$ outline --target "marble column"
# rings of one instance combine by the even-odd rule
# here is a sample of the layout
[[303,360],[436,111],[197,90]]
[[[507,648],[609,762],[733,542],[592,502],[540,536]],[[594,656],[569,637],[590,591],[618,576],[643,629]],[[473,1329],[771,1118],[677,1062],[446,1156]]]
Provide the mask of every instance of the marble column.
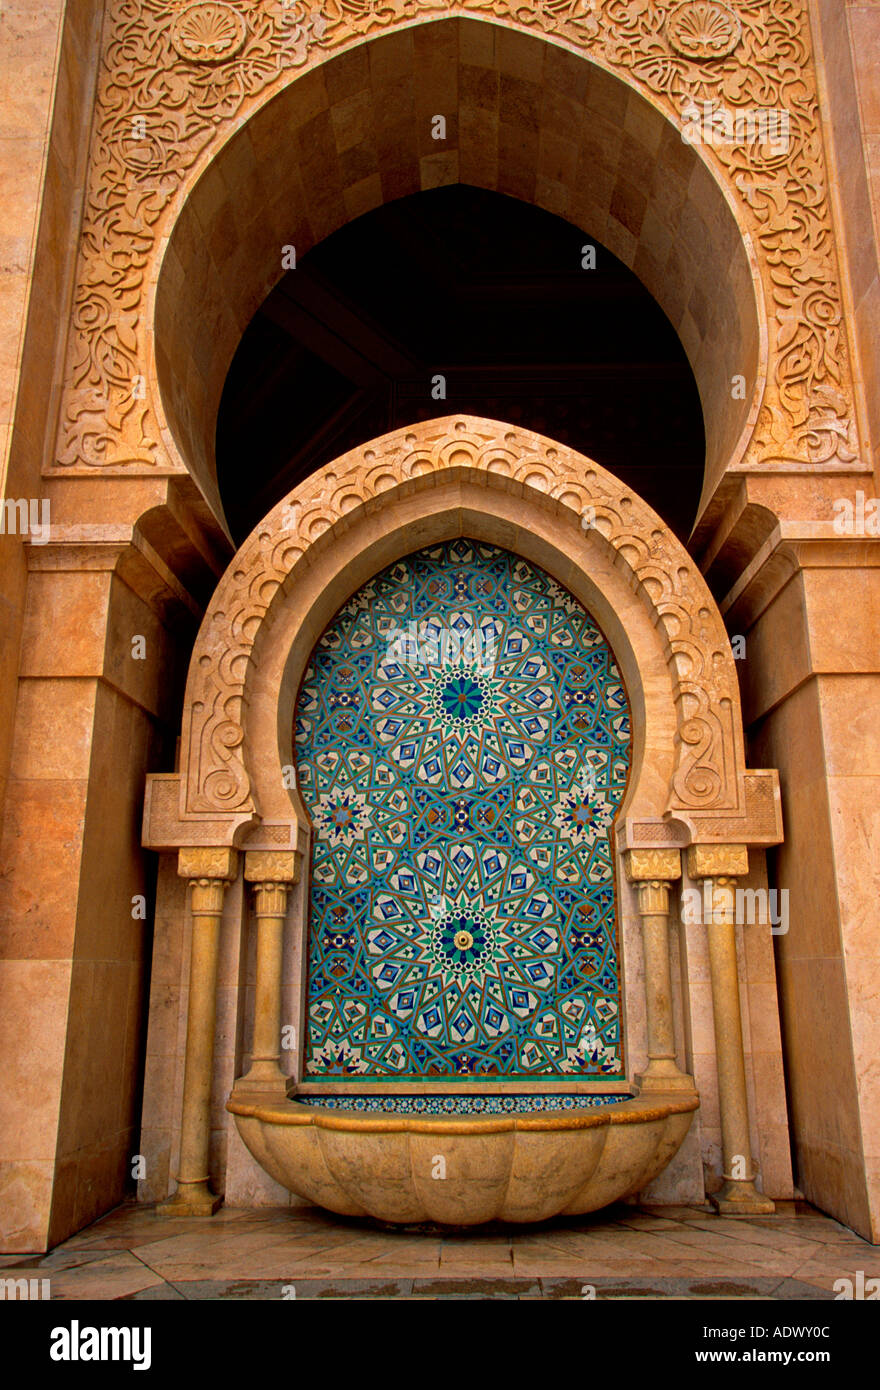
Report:
[[282,1099],[286,1098],[288,1079],[281,1067],[281,1038],[283,939],[284,926],[290,890],[299,879],[301,855],[292,851],[247,851],[245,858],[244,878],[254,886],[257,929],[254,1024],[250,1069],[236,1083],[236,1090],[256,1091]]
[[722,1140],[723,1187],[709,1198],[721,1214],[753,1215],[774,1212],[773,1200],[758,1193],[753,1182],[757,1174],[752,1160],[736,946],[736,879],[748,874],[748,851],[745,845],[695,845],[688,848],[688,872],[694,880],[709,880],[709,892],[704,891],[704,900],[711,902],[711,910],[705,923],[707,927]]
[[627,878],[636,888],[642,925],[648,1063],[644,1073],[636,1077],[642,1091],[694,1090],[693,1078],[680,1069],[676,1061],[669,944],[669,900],[671,884],[681,878],[680,850],[676,849],[631,849],[625,853],[624,862]]
[[216,1022],[216,993],[221,919],[226,888],[238,873],[238,853],[232,848],[191,848],[178,851],[178,874],[190,880],[190,907],[192,919],[191,961],[177,1192],[157,1209],[163,1214],[182,1216],[213,1215],[223,1198],[210,1189],[209,1162],[212,1087]]

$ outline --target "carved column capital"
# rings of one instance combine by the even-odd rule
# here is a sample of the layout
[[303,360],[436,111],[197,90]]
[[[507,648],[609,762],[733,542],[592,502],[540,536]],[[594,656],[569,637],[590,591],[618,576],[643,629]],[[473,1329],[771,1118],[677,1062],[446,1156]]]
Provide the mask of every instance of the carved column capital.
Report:
[[300,878],[302,856],[298,851],[292,850],[279,851],[249,850],[245,853],[244,879],[255,884],[284,884],[289,887],[298,882]]
[[232,881],[238,874],[238,851],[228,847],[184,847],[178,850],[178,875],[190,879]]
[[623,854],[626,877],[637,888],[639,913],[643,916],[660,914],[666,916],[669,911],[669,895],[671,883],[681,878],[680,850],[673,848],[649,849],[629,849]]
[[289,891],[300,878],[301,857],[296,851],[248,851],[245,856],[244,878],[253,885],[255,892],[255,914],[258,920],[265,917],[282,919],[286,914]]
[[265,918],[280,919],[286,915],[288,898],[291,884],[287,883],[259,882],[253,885],[255,892],[255,915],[258,920]]
[[667,917],[669,910],[670,882],[656,879],[637,882],[638,900],[638,909],[641,916],[661,915]]
[[690,878],[733,879],[749,873],[748,848],[745,844],[710,845],[706,844],[694,844],[687,849],[687,867]]
[[680,851],[676,848],[661,848],[643,849],[633,848],[627,850],[623,856],[626,875],[629,881],[635,883],[647,880],[675,881],[681,877],[681,862]]
[[178,849],[178,875],[190,880],[190,903],[192,915],[196,918],[218,916],[222,913],[225,893],[229,883],[238,875],[238,855],[236,850],[227,848],[193,847]]

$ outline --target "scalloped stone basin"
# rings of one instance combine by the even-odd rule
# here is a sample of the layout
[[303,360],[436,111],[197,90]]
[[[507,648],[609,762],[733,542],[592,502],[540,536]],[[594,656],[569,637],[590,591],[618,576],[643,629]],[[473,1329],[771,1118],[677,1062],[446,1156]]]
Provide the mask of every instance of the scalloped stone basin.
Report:
[[339,1108],[339,1096],[330,1108],[313,1096],[307,1104],[293,1099],[273,1103],[240,1093],[227,1102],[246,1147],[265,1170],[292,1193],[342,1215],[369,1216],[393,1223],[430,1222],[469,1226],[497,1219],[512,1222],[541,1221],[556,1215],[587,1213],[640,1191],[660,1173],[681,1145],[700,1101],[693,1092],[636,1096],[618,1103],[595,1106],[584,1096],[584,1109],[538,1109],[518,1113],[456,1114],[387,1113]]

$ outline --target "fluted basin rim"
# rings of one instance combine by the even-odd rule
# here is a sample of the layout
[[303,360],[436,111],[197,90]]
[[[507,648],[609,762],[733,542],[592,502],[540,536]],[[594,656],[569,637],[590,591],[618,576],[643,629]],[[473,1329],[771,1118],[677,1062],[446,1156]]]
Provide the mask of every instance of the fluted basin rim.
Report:
[[674,1095],[636,1096],[629,1100],[583,1110],[529,1112],[504,1115],[439,1116],[401,1115],[322,1109],[314,1104],[303,1104],[291,1098],[280,1101],[267,1101],[242,1094],[230,1096],[226,1108],[233,1114],[283,1126],[312,1126],[328,1130],[366,1132],[411,1132],[431,1134],[482,1134],[515,1131],[560,1131],[597,1128],[616,1125],[640,1124],[695,1110],[699,1105],[699,1095],[689,1091]]

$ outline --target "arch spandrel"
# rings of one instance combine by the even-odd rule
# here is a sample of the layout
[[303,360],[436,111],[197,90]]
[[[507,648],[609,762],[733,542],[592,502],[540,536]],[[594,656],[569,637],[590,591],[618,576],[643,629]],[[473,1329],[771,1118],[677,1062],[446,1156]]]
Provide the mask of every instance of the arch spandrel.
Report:
[[[313,7],[238,0],[234,4],[158,0],[109,0],[66,375],[69,385],[62,405],[56,471],[191,471],[213,504],[219,506],[210,472],[186,444],[181,453],[167,424],[158,378],[169,371],[168,344],[154,321],[156,280],[167,272],[173,321],[174,281],[194,287],[213,253],[216,227],[201,237],[202,253],[184,264],[167,253],[183,208],[201,179],[209,204],[223,193],[217,156],[273,99],[301,80],[323,82],[322,71],[337,55],[363,53],[378,36],[419,35],[455,19],[494,32],[501,46],[540,40],[565,57],[587,58],[591,84],[613,79],[663,117],[682,156],[693,158],[690,188],[697,212],[690,231],[696,249],[711,230],[698,214],[703,192],[713,184],[722,191],[737,244],[718,264],[729,276],[735,249],[747,271],[736,295],[763,294],[746,366],[748,401],[739,435],[727,441],[710,470],[704,502],[726,469],[859,471],[858,440],[806,0],[674,0],[633,5],[619,0],[549,0],[528,9],[506,0],[475,0],[455,6],[415,0],[384,6],[373,0]],[[227,338],[245,327],[220,303],[209,312],[219,356],[210,383],[184,371],[188,394],[184,414],[212,411]],[[677,327],[699,378],[726,335],[701,332],[714,296],[691,293]],[[609,210],[606,224],[585,229],[631,259],[642,279],[673,282],[676,266],[656,264],[656,245],[637,253],[633,233]],[[769,110],[787,113],[790,138],[784,152],[750,136],[728,140],[723,122]],[[718,383],[703,393],[709,435],[729,407],[731,381],[717,372]],[[556,189],[554,210],[578,224],[582,208],[570,206],[571,188],[545,171],[539,183]],[[244,198],[255,172],[240,148],[230,167]],[[611,133],[631,141],[645,121],[635,106]],[[620,164],[619,203],[639,193],[638,172]],[[707,112],[718,108],[721,140],[706,139]],[[256,260],[261,228],[249,223],[246,253]],[[211,450],[208,428],[192,432],[197,453]],[[346,193],[344,221],[367,209]],[[274,283],[268,260],[260,271],[263,295]],[[688,150],[681,141],[682,123],[697,131]],[[316,224],[312,240],[333,229]]]
[[[675,705],[676,751],[661,825],[626,828],[629,843],[777,843],[781,837],[777,774],[745,769],[739,694],[732,652],[719,612],[694,561],[656,514],[613,476],[589,460],[541,436],[475,417],[455,416],[403,429],[347,454],[300,485],[264,519],[237,553],[214,594],[194,648],[186,691],[179,776],[151,778],[145,833],[149,844],[240,843],[261,823],[255,761],[265,755],[247,735],[249,712],[267,700],[278,705],[280,691],[262,688],[261,648],[281,612],[296,601],[297,586],[314,566],[326,587],[339,582],[333,544],[348,530],[366,549],[376,541],[376,522],[405,550],[421,539],[413,528],[436,511],[440,487],[469,484],[486,514],[492,515],[499,495],[515,498],[526,528],[531,517],[551,517],[586,571],[593,553],[612,559],[660,635]],[[308,650],[319,634],[320,622],[310,612],[296,613],[297,641]],[[296,817],[291,815],[289,830],[278,824],[275,838],[295,838]]]

